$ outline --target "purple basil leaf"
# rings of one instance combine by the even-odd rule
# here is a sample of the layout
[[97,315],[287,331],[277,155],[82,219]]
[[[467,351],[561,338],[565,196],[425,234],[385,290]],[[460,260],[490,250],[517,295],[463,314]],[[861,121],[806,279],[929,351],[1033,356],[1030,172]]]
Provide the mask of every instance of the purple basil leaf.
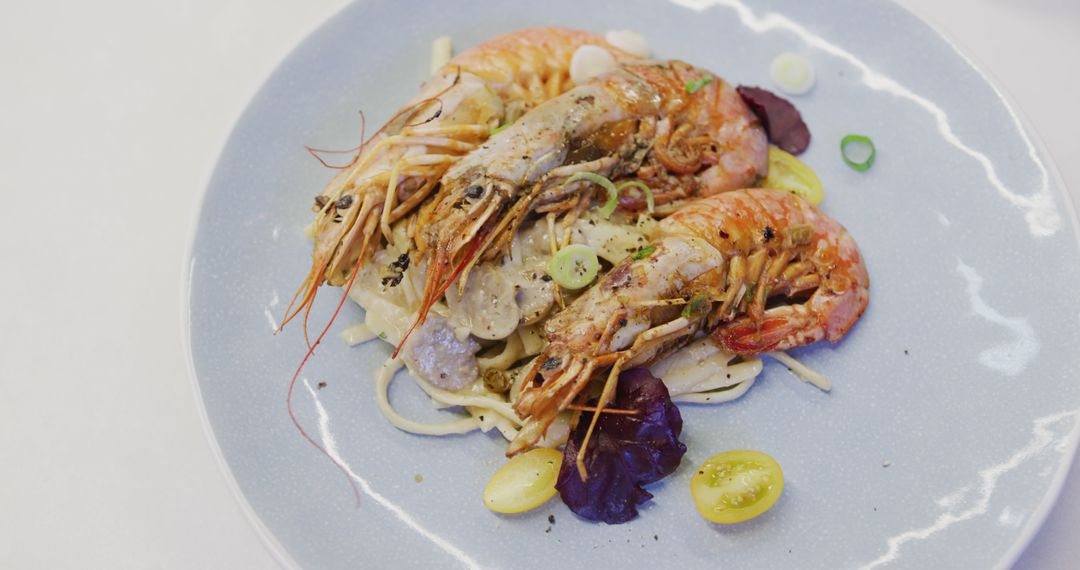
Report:
[[765,89],[754,87],[738,86],[737,91],[751,110],[759,119],[765,128],[769,141],[776,145],[783,150],[795,155],[802,153],[808,147],[810,140],[810,133],[799,112],[792,103]]
[[640,486],[659,480],[672,473],[678,466],[687,447],[678,440],[682,425],[681,414],[671,400],[666,386],[643,367],[621,372],[613,401],[609,407],[628,410],[639,410],[636,415],[602,414],[593,433],[585,459],[588,481],[581,481],[576,465],[577,454],[591,419],[591,414],[583,413],[564,450],[563,461],[556,486],[563,500],[573,512],[587,519],[614,524],[624,523],[637,515],[637,506],[653,497]]

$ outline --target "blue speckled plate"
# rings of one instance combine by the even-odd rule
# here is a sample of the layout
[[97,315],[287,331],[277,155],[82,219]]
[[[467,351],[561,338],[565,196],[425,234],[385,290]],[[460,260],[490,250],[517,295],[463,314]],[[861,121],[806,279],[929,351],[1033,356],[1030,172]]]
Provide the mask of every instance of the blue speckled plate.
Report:
[[[190,260],[190,345],[194,372],[217,443],[245,501],[284,562],[310,568],[475,566],[513,568],[600,567],[876,567],[984,567],[1011,563],[1038,527],[1056,495],[1076,445],[1080,412],[1080,315],[1078,245],[1075,218],[1053,169],[1002,96],[962,54],[918,19],[887,1],[845,0],[830,2],[709,0],[596,2],[568,0],[522,3],[456,0],[421,5],[382,0],[353,4],[321,27],[287,58],[254,98],[229,139],[207,191]],[[311,199],[330,175],[300,145],[351,148],[357,136],[359,109],[376,125],[413,94],[427,73],[431,39],[449,33],[460,50],[501,32],[533,24],[558,24],[593,29],[634,28],[648,35],[657,56],[683,58],[738,83],[768,85],[767,64],[782,50],[803,53],[817,69],[817,87],[796,101],[815,137],[803,159],[817,170],[826,187],[825,209],[846,225],[862,247],[872,275],[872,302],[862,321],[840,345],[805,348],[797,356],[832,379],[836,387],[829,395],[797,381],[780,365],[768,363],[762,379],[744,399],[719,407],[683,406],[688,454],[676,474],[649,490],[657,496],[632,523],[613,527],[579,520],[557,500],[521,516],[496,516],[483,508],[480,491],[502,460],[503,443],[494,436],[418,437],[393,429],[376,410],[371,376],[388,351],[383,345],[350,349],[329,336],[305,371],[294,402],[300,423],[332,444],[363,492],[357,508],[344,476],[292,428],[284,405],[287,383],[305,348],[297,326],[275,337],[270,333],[309,264],[309,245],[302,233]],[[695,513],[687,485],[694,467],[714,452],[735,448],[763,449],[781,461],[788,480],[784,495],[772,512],[734,528],[709,525]],[[878,161],[870,172],[857,173],[840,162],[838,140],[851,132],[870,134],[878,145]],[[410,415],[438,415],[410,383],[398,382],[391,395]],[[324,323],[336,295],[326,292],[312,318]],[[360,321],[361,310],[348,305],[333,330]]]

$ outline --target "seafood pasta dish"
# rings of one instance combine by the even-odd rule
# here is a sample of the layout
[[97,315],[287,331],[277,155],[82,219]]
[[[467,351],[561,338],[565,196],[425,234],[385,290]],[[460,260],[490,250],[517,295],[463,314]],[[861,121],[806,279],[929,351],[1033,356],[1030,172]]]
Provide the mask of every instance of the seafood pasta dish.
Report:
[[[449,38],[435,41],[433,75],[389,120],[334,163],[324,151],[308,150],[336,173],[312,204],[312,264],[281,324],[303,327],[310,357],[331,325],[309,337],[307,317],[318,293],[334,286],[366,311],[363,323],[349,323],[341,336],[350,344],[379,339],[393,346],[392,356],[378,369],[373,388],[381,411],[396,428],[428,436],[495,430],[505,438],[509,462],[492,477],[482,500],[496,513],[521,512],[558,495],[580,517],[614,524],[630,520],[651,496],[643,487],[676,471],[686,447],[679,439],[682,421],[677,404],[708,405],[729,402],[746,393],[762,369],[762,355],[778,358],[799,377],[827,390],[828,380],[782,352],[824,340],[836,343],[851,329],[869,303],[869,276],[853,236],[815,205],[822,200],[820,180],[796,156],[810,143],[809,131],[791,102],[762,88],[735,86],[720,75],[687,62],[654,58],[643,36],[627,31],[598,34],[559,28],[531,28],[500,35],[449,59]],[[719,523],[744,521],[771,507],[784,485],[779,465],[763,452],[741,451],[717,454],[696,472],[692,491],[702,516]],[[388,397],[389,385],[401,367],[438,406],[447,409],[447,422],[416,422],[397,412]],[[868,168],[873,158],[850,161],[849,165]]]

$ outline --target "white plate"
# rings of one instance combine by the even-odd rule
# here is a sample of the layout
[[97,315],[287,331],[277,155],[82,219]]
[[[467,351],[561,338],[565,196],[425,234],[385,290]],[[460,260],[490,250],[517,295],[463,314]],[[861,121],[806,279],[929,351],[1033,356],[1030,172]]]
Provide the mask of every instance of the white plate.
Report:
[[[352,5],[321,27],[287,58],[251,103],[228,141],[206,195],[191,259],[190,324],[192,358],[210,422],[243,496],[291,559],[308,568],[466,565],[522,568],[659,566],[854,567],[896,562],[905,567],[979,567],[1011,563],[1040,524],[1055,498],[1076,445],[1080,412],[1080,304],[1075,293],[1080,274],[1075,218],[1052,168],[993,85],[956,50],[916,18],[889,2],[854,0],[820,3],[785,1],[588,2],[560,0],[519,4],[458,0],[425,5],[372,0]],[[359,109],[376,125],[413,94],[428,71],[430,41],[449,33],[460,50],[493,35],[534,24],[642,31],[660,57],[682,58],[740,84],[767,86],[770,59],[785,50],[803,54],[814,64],[818,79],[813,92],[795,99],[814,136],[805,159],[826,183],[825,210],[845,224],[860,244],[872,274],[872,300],[864,318],[840,345],[798,350],[799,357],[834,380],[835,390],[823,395],[772,362],[746,398],[722,407],[683,406],[688,453],[676,474],[649,489],[656,497],[632,523],[614,527],[579,520],[556,499],[531,513],[509,517],[490,514],[480,502],[481,490],[502,459],[503,444],[493,436],[419,437],[394,430],[375,409],[371,374],[389,351],[383,345],[349,349],[330,336],[306,369],[294,406],[301,422],[341,455],[364,493],[357,508],[343,475],[293,429],[284,406],[286,386],[305,349],[298,326],[270,335],[289,297],[307,270],[310,248],[302,234],[312,198],[330,176],[300,145],[347,148],[357,143]],[[764,449],[780,461],[788,478],[784,496],[771,512],[734,528],[709,525],[696,514],[687,487],[692,468],[717,451],[736,448]],[[853,172],[840,161],[838,142],[847,133],[868,134],[878,143],[878,163],[867,173]],[[435,415],[417,389],[400,381],[391,394],[408,413]],[[336,294],[325,291],[312,321],[325,322]],[[348,305],[333,330],[361,320],[361,310]]]

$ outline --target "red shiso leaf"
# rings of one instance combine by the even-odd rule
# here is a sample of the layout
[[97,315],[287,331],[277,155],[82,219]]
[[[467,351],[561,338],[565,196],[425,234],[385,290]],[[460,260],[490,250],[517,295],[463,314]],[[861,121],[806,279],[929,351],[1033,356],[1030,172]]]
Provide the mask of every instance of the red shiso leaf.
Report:
[[584,460],[589,479],[582,482],[575,465],[578,450],[591,418],[591,413],[583,413],[564,450],[563,461],[556,486],[563,500],[573,512],[586,519],[614,524],[626,522],[637,515],[637,506],[653,497],[641,486],[656,481],[674,472],[687,448],[678,439],[683,424],[677,407],[671,400],[666,386],[645,368],[636,368],[621,372],[611,408],[639,411],[636,415],[601,414]]
[[737,91],[744,101],[761,122],[765,128],[769,141],[785,151],[795,155],[802,153],[810,143],[810,133],[799,112],[792,103],[765,89],[756,87],[738,86]]

